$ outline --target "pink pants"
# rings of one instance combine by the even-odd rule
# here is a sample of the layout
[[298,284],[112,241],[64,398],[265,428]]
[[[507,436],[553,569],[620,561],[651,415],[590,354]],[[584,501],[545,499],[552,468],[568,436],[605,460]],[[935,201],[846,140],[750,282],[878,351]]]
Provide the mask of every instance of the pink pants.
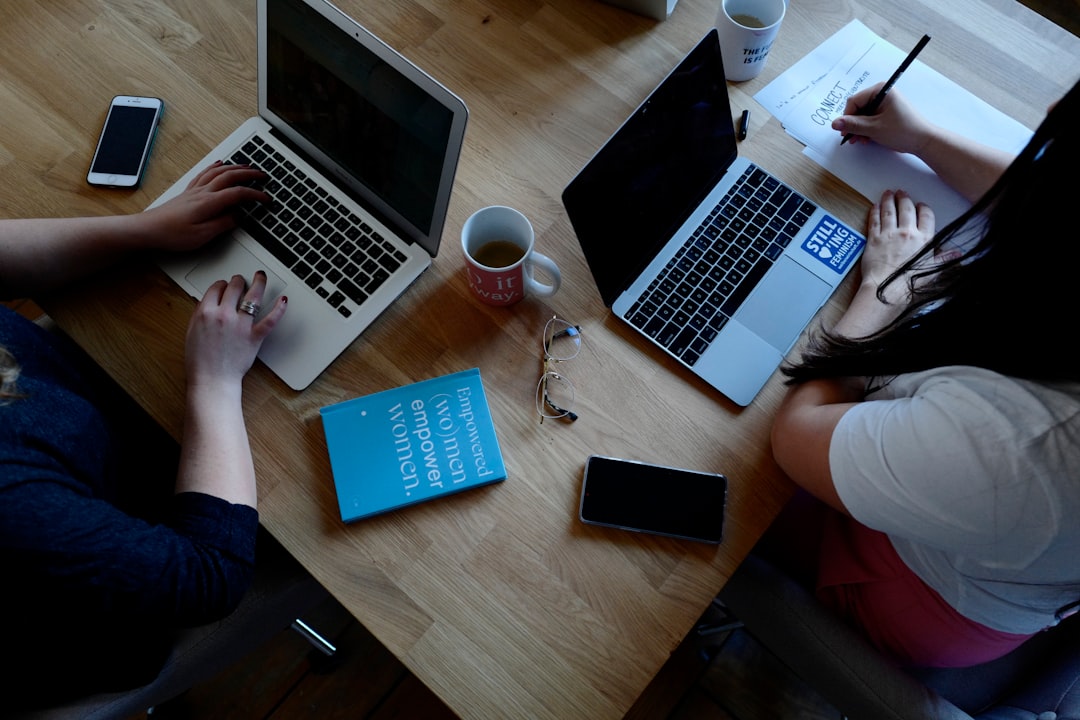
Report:
[[[767,555],[774,560],[780,544],[787,547],[787,562],[795,561],[806,578],[814,572],[818,598],[860,630],[874,646],[903,665],[917,667],[967,667],[989,661],[1008,653],[1031,636],[997,631],[966,618],[949,605],[902,561],[887,536],[829,508],[807,496],[800,496],[782,514],[767,537]],[[820,538],[820,546],[812,551],[810,538]],[[816,570],[806,567],[807,561],[816,566]]]

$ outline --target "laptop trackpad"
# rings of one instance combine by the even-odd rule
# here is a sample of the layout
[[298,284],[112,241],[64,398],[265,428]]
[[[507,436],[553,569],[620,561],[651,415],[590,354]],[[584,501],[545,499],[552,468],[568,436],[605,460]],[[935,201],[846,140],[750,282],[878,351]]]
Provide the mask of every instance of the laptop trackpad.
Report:
[[287,283],[266,267],[266,263],[261,261],[253,255],[238,242],[227,236],[203,248],[204,254],[198,265],[187,274],[186,279],[202,296],[210,285],[219,280],[229,280],[233,275],[240,274],[249,284],[256,271],[263,270],[267,275],[267,284],[263,304],[267,305],[284,293]]
[[782,256],[756,289],[733,317],[781,352],[786,354],[803,329],[831,293],[831,286],[786,256]]

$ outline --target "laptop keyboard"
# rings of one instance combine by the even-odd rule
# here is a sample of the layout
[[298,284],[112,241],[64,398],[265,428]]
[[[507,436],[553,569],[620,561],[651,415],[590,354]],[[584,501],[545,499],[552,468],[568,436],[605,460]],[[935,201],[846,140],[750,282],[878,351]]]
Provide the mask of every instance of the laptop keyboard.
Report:
[[816,209],[814,203],[752,164],[744,173],[625,315],[626,319],[690,366],[694,365],[742,303]]
[[239,225],[344,317],[352,316],[353,309],[349,304],[361,305],[407,258],[367,222],[333,197],[302,170],[256,135],[224,162],[228,164],[248,165],[260,169],[270,177],[261,188],[271,196],[272,202],[257,205],[247,209],[239,220]]

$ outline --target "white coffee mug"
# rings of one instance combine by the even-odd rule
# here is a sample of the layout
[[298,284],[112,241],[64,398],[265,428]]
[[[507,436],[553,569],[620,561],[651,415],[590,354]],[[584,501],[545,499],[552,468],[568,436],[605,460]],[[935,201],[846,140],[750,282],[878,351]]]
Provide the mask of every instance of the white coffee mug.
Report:
[[775,40],[786,11],[786,0],[722,0],[716,22],[725,72],[727,80],[738,82],[754,78],[763,70],[771,47]]
[[[514,304],[528,295],[549,296],[556,292],[561,282],[560,270],[550,258],[534,251],[534,231],[527,218],[517,210],[503,206],[490,206],[477,211],[465,221],[462,231],[462,248],[464,252],[470,288],[478,299],[488,304],[502,306]],[[533,267],[539,267],[550,277],[552,285],[544,284],[533,278]]]

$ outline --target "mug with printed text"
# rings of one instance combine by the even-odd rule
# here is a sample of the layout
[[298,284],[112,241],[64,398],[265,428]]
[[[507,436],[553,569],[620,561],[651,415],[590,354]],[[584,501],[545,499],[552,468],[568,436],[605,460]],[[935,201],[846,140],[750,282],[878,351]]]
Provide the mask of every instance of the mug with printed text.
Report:
[[776,37],[786,11],[786,0],[721,0],[716,22],[726,78],[730,81],[744,81],[756,77],[764,68],[769,51]]
[[[503,206],[490,206],[477,211],[467,219],[462,230],[462,244],[470,288],[477,298],[488,304],[502,306],[514,304],[528,295],[551,296],[558,290],[561,282],[561,275],[557,266],[550,258],[534,251],[534,231],[528,219],[517,210]],[[541,269],[550,280],[550,285],[539,282],[533,276],[535,267]]]

